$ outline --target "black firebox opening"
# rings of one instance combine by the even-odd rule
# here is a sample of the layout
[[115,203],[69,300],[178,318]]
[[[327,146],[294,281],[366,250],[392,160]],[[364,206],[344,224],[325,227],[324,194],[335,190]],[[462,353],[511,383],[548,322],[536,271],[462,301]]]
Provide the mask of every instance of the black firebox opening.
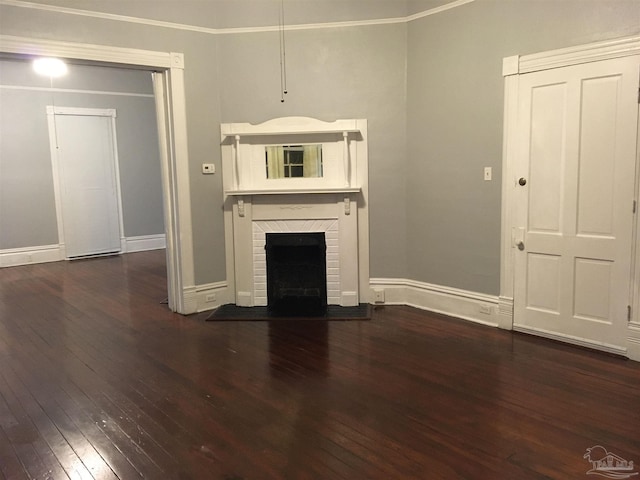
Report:
[[270,312],[291,315],[321,315],[327,310],[326,245],[324,233],[266,233],[267,294],[268,308]]

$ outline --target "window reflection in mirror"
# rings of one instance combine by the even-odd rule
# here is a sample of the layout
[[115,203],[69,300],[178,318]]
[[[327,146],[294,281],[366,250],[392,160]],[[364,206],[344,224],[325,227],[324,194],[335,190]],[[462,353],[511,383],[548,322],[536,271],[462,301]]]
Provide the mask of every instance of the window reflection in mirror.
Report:
[[266,170],[267,179],[298,178],[319,178],[323,176],[322,153],[322,144],[314,145],[265,146]]

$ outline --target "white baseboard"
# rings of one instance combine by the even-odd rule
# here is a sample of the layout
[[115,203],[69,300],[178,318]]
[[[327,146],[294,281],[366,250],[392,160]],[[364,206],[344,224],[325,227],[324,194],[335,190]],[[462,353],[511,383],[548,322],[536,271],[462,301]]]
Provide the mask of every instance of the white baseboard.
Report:
[[59,261],[65,259],[64,245],[55,244],[49,245],[9,249],[0,250],[0,267],[7,267]]
[[340,305],[343,306],[357,306],[359,302],[358,299],[358,292],[346,291],[342,291],[341,294],[341,301]]
[[510,297],[500,296],[498,306],[497,312],[498,320],[498,327],[502,329],[509,330],[513,330],[513,298]]
[[490,326],[513,330],[545,337],[564,342],[583,346],[625,356],[632,360],[640,361],[640,323],[629,323],[626,349],[612,345],[595,344],[576,338],[556,335],[551,332],[540,331],[528,328],[521,325],[513,325],[513,299],[509,297],[501,297],[404,279],[371,278],[370,283],[370,296],[372,303],[375,298],[375,292],[383,291],[384,302],[376,304],[399,305],[406,305],[471,321]]
[[524,325],[514,324],[514,330],[520,332],[547,338],[561,342],[571,344],[624,356],[628,355],[627,350],[623,347],[608,344],[591,342],[581,338],[573,336],[560,334],[542,329],[534,328]]
[[129,253],[153,250],[166,248],[166,234],[155,234],[153,235],[137,236],[124,238],[122,244],[122,253]]
[[[47,245],[17,248],[0,250],[0,267],[7,267],[52,262],[65,260],[66,256],[65,251],[64,244],[54,244],[52,245]],[[129,253],[166,248],[166,239],[165,234],[141,236],[123,238],[121,242],[122,253]]]
[[627,349],[627,355],[629,359],[640,362],[640,323],[630,323],[628,326]]
[[195,313],[212,310],[220,306],[231,302],[228,297],[228,286],[226,281],[205,284],[184,288],[184,302],[186,314]]
[[405,279],[395,279],[374,278],[370,280],[370,298],[375,298],[374,291],[384,290],[384,304],[399,305],[406,305],[447,315],[494,327],[510,328],[510,318],[506,321],[505,310],[508,311],[508,299],[490,295]]

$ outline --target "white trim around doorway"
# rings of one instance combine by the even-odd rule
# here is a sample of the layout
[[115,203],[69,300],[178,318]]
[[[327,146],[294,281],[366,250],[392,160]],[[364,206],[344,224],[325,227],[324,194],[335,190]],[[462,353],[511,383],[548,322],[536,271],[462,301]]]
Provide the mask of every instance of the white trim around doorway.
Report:
[[81,61],[141,68],[156,72],[156,108],[159,117],[158,128],[160,143],[167,252],[167,269],[169,308],[173,311],[184,314],[193,313],[192,302],[185,302],[185,292],[194,288],[194,271],[191,218],[185,98],[184,89],[184,57],[182,53],[152,51],[91,44],[65,42],[4,35],[0,35],[0,54],[11,54],[58,57],[72,61]]
[[[514,208],[517,183],[519,176],[516,143],[519,85],[519,75],[532,72],[640,54],[640,36],[628,37],[544,52],[530,55],[505,57],[503,61],[504,93],[504,123],[502,177],[501,245],[500,300],[505,305],[513,305],[514,286],[514,252],[516,247],[515,234],[516,229]],[[638,230],[638,208],[636,208],[634,235],[635,254],[632,260],[633,275],[631,280],[633,288],[630,293],[629,304],[633,308],[628,327],[626,356],[640,362],[640,295],[637,291],[640,281],[640,236]],[[499,326],[508,329],[513,328],[513,313],[511,309],[510,316],[503,316]],[[640,172],[640,156],[636,167],[637,185]],[[635,200],[638,204],[638,186]]]

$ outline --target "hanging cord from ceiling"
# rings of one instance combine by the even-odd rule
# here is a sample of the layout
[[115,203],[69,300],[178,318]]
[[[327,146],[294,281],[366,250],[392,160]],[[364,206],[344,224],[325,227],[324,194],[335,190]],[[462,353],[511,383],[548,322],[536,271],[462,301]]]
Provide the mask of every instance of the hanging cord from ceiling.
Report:
[[284,96],[288,93],[287,88],[287,80],[286,57],[286,49],[285,26],[285,21],[284,0],[280,0],[279,21],[279,31],[280,53],[280,66],[281,100],[282,104],[285,101]]

